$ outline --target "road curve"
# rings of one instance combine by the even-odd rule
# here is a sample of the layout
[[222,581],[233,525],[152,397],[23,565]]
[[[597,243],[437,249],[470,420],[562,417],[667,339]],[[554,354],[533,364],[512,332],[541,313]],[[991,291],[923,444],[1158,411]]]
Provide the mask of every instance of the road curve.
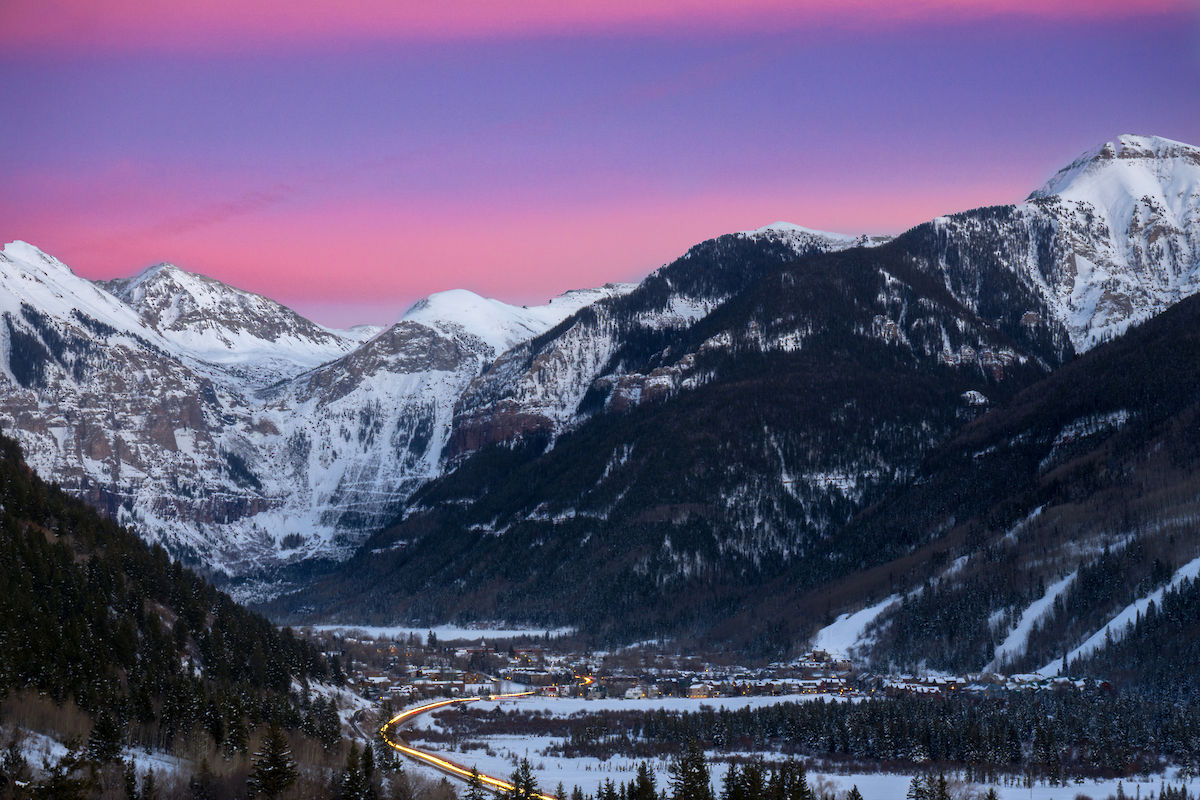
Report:
[[[396,729],[403,724],[412,720],[421,714],[449,705],[474,702],[481,700],[495,700],[516,698],[534,695],[534,691],[476,697],[459,698],[436,701],[406,710],[393,717],[381,726],[379,733],[384,742],[401,754],[415,761],[432,767],[455,778],[466,780],[471,777],[471,770],[456,762],[411,746],[404,740],[395,735]],[[496,777],[479,773],[479,779],[484,786],[498,793],[509,792],[514,788],[511,783]],[[540,800],[557,800],[553,795],[539,794]],[[589,685],[595,680],[590,677],[581,677],[582,684]]]

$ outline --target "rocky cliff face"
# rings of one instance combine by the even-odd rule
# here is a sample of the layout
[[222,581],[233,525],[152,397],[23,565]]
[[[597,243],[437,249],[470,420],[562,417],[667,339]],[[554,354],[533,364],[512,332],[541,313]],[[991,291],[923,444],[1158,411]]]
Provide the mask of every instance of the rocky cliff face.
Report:
[[623,285],[570,293],[542,307],[516,308],[464,292],[443,293],[421,302],[402,321],[386,330],[333,331],[315,324],[271,300],[168,265],[154,267],[133,278],[93,284],[31,245],[13,242],[0,253],[0,337],[4,346],[0,425],[20,441],[36,469],[177,554],[205,566],[239,575],[283,562],[345,553],[392,513],[414,488],[438,474],[455,402],[467,384],[504,349],[540,332],[592,300],[628,291]]

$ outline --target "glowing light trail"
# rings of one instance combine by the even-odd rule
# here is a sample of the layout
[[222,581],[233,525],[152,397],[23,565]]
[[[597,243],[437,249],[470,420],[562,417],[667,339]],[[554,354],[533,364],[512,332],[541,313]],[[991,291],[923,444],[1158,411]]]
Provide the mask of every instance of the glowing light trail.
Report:
[[[436,709],[454,704],[474,702],[484,699],[495,700],[518,698],[534,695],[534,691],[493,695],[485,698],[479,697],[460,698],[437,701],[409,709],[394,716],[381,727],[379,732],[382,739],[391,747],[407,757],[459,778],[466,780],[471,777],[472,772],[460,764],[437,755],[414,748],[401,738],[393,739],[390,735],[394,729],[420,715]],[[485,786],[497,792],[511,792],[514,787],[510,782],[478,772],[479,781]],[[587,676],[576,676],[585,687],[594,683],[594,678]],[[553,795],[539,794],[540,800],[558,800]]]

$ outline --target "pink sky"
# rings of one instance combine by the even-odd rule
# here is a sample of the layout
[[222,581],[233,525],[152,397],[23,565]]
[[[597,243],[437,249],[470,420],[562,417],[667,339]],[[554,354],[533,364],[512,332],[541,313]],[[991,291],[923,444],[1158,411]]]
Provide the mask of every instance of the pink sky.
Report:
[[623,34],[672,30],[769,30],[784,26],[823,24],[861,28],[934,20],[977,20],[1002,16],[1037,20],[1136,19],[1151,15],[1195,10],[1188,0],[913,0],[900,3],[875,0],[741,0],[733,4],[705,0],[609,0],[592,4],[545,0],[498,2],[491,0],[443,0],[437,3],[372,0],[338,3],[321,0],[207,0],[203,2],[149,2],[142,0],[9,0],[0,9],[0,44],[9,47],[54,47],[124,49],[143,47],[207,50],[269,42],[300,43],[416,38],[450,39],[597,32]]
[[409,303],[432,291],[463,287],[513,302],[539,302],[568,288],[637,279],[704,238],[781,220],[847,233],[896,233],[941,213],[1019,200],[1084,148],[1129,131],[1199,142],[1200,13],[1188,2],[1055,2],[931,0],[916,3],[836,2],[498,3],[133,2],[7,2],[0,5],[0,106],[6,113],[0,152],[0,240],[30,240],[90,278],[126,275],[163,260],[272,296],[328,324],[394,321]]

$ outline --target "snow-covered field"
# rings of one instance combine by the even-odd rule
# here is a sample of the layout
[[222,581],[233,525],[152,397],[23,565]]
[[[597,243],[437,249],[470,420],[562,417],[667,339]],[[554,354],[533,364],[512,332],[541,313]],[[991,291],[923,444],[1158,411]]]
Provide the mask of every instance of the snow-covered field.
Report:
[[557,716],[569,716],[578,712],[597,713],[608,711],[642,711],[663,710],[675,712],[695,712],[704,707],[733,710],[765,707],[787,702],[808,702],[820,699],[828,701],[848,699],[834,694],[727,697],[699,699],[675,697],[632,699],[609,698],[592,700],[573,698],[533,697],[494,701],[482,701],[472,704],[472,709],[488,711],[498,707],[508,710],[518,709],[531,712],[541,712]]
[[[521,759],[528,759],[543,791],[552,792],[561,783],[568,792],[576,785],[594,795],[607,779],[617,784],[631,781],[641,760],[627,757],[597,758],[566,758],[545,755],[546,750],[560,741],[559,737],[503,735],[477,738],[473,741],[484,746],[452,752],[438,751],[469,767],[474,765],[482,773],[505,779],[513,773]],[[472,703],[474,709],[489,710],[497,707],[566,716],[580,712],[665,709],[671,711],[695,711],[703,705],[726,708],[761,707],[782,702],[842,698],[826,695],[800,695],[781,697],[754,697],[705,699],[667,698],[632,700],[611,699],[595,700],[537,697]],[[841,794],[856,785],[865,800],[896,800],[906,795],[912,774],[859,773],[836,774],[810,770],[809,783],[826,785]],[[1117,795],[1119,780],[1106,780],[1060,786],[1036,785],[1032,787],[993,785],[1002,800],[1074,800],[1079,794],[1097,800]],[[1157,794],[1164,779],[1176,786],[1180,781],[1175,769],[1164,775],[1155,775],[1146,780],[1124,780],[1122,788],[1128,798]],[[709,752],[714,791],[719,792],[729,765],[718,760],[723,754]],[[669,758],[649,759],[660,789],[670,783]],[[981,797],[992,784],[971,784],[960,787]],[[442,776],[429,768],[409,765],[413,769],[436,780]],[[1189,793],[1200,792],[1200,778],[1187,782]],[[779,759],[778,754],[761,753],[765,760]],[[431,724],[427,717],[416,727]]]
[[[1040,784],[1030,788],[988,784],[971,784],[964,788],[973,788],[980,798],[993,786],[1001,800],[1073,800],[1079,795],[1099,800],[1117,795],[1118,783],[1122,783],[1123,794],[1128,798],[1147,797],[1152,793],[1158,794],[1162,784],[1163,776],[1155,776],[1145,781],[1126,780],[1086,781],[1080,784],[1072,783],[1066,786],[1049,786]],[[810,782],[816,777],[824,778],[837,787],[839,791],[845,791],[856,785],[866,800],[899,800],[905,797],[912,775],[884,774],[836,774],[810,773]],[[1192,780],[1188,785],[1189,795],[1200,789],[1200,780]],[[1167,776],[1168,780],[1176,777],[1173,771]],[[1174,785],[1179,786],[1176,778]]]
[[[631,781],[641,760],[625,757],[615,757],[604,760],[593,758],[564,758],[545,756],[544,751],[558,740],[554,737],[496,736],[483,739],[487,749],[474,749],[457,753],[455,759],[468,766],[476,766],[480,772],[503,778],[510,776],[522,758],[529,759],[542,791],[553,791],[561,782],[568,792],[577,784],[587,793],[594,794],[609,778],[616,784]],[[858,787],[865,800],[898,800],[906,795],[912,774],[862,773],[837,774],[811,770],[808,781],[813,784],[827,782],[841,794],[854,786]],[[1073,800],[1080,794],[1098,800],[1117,795],[1118,780],[1109,780],[1059,786],[1037,785],[1033,787],[994,785],[1001,800]],[[1159,791],[1164,776],[1154,776],[1144,781],[1124,780],[1122,789],[1127,797],[1146,797]],[[713,790],[719,794],[729,764],[717,760],[721,754],[709,752]],[[669,759],[652,759],[650,763],[660,788],[670,784]],[[993,784],[973,784],[966,788],[974,788],[980,798]],[[1200,780],[1192,780],[1188,785],[1189,794],[1200,790]],[[1173,772],[1165,777],[1179,785]],[[780,756],[763,753],[767,760]]]
[[440,642],[458,641],[470,641],[519,638],[524,637],[544,637],[548,631],[551,638],[566,636],[575,632],[575,628],[567,627],[549,629],[543,628],[538,629],[506,626],[500,624],[490,627],[464,627],[448,625],[428,627],[351,625],[331,624],[311,626],[313,631],[334,632],[346,635],[366,637],[379,640],[403,640],[414,634],[423,641],[431,630]]

